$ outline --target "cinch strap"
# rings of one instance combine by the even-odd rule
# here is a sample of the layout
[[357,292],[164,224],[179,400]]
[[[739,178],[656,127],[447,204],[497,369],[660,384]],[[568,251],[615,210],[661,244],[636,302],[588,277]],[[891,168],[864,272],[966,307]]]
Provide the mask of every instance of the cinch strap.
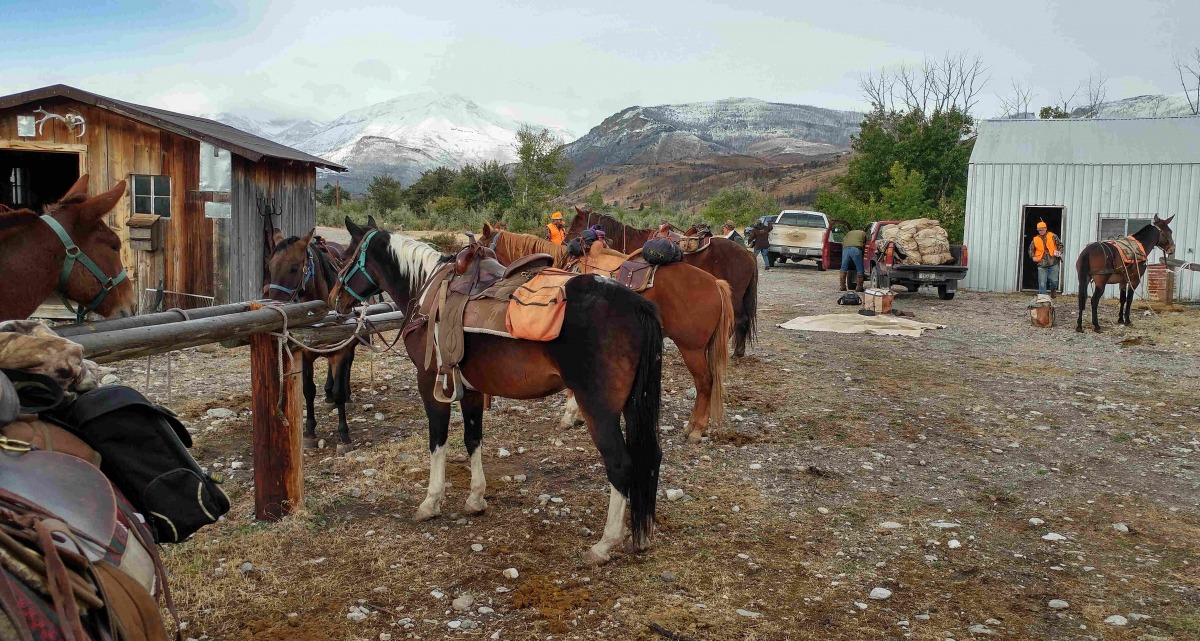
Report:
[[[370,241],[378,230],[372,230],[363,240],[358,251],[358,259],[344,275],[339,276],[339,280],[345,290],[360,302],[364,302],[372,296],[381,293],[382,289],[379,286],[370,276],[365,267],[367,256],[366,251]],[[373,288],[370,292],[360,294],[352,289],[349,282],[355,273],[360,271],[371,284]]]
[[[48,225],[55,233],[63,244],[65,249],[64,264],[59,276],[57,293],[65,307],[76,314],[77,322],[83,322],[87,314],[95,310],[104,300],[109,290],[127,278],[127,273],[124,268],[114,277],[110,278],[85,254],[76,246],[67,232],[58,221],[48,215],[43,215],[39,218]],[[72,306],[66,294],[66,288],[70,275],[77,260],[83,264],[97,279],[102,286],[102,291],[85,308],[82,304],[78,309]]]
[[312,279],[315,268],[314,257],[311,247],[306,248],[308,259],[307,273],[304,276],[301,283],[295,290],[276,284],[269,284],[269,290],[277,290],[283,292],[291,297],[288,302],[296,302],[303,291]]

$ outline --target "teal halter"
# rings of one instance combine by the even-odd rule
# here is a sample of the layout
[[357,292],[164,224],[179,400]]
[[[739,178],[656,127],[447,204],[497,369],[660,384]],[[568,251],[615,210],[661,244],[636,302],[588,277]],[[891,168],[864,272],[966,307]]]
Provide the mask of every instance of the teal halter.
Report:
[[[100,306],[110,290],[128,277],[124,266],[115,277],[109,277],[85,254],[76,246],[67,232],[58,221],[48,215],[43,215],[39,218],[53,230],[65,247],[65,255],[63,267],[59,276],[57,293],[67,309],[75,313],[77,322],[83,322],[88,314]],[[83,264],[97,279],[102,286],[102,290],[86,307],[81,304],[78,309],[72,306],[67,296],[67,283],[77,260]]]
[[[365,236],[358,250],[358,258],[346,273],[339,275],[339,281],[344,290],[360,302],[364,302],[369,298],[382,292],[381,288],[370,276],[366,269],[367,251],[369,243],[378,230],[373,230]],[[361,294],[352,289],[349,281],[358,271],[371,283],[372,289],[368,292]]]

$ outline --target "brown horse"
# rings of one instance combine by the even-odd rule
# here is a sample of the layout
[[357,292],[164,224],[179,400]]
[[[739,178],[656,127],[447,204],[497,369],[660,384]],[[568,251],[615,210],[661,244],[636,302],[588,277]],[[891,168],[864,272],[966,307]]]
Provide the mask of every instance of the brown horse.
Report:
[[[654,305],[612,281],[594,276],[581,276],[567,281],[565,314],[558,338],[540,342],[466,332],[461,374],[469,388],[461,400],[465,443],[470,458],[471,482],[464,512],[477,515],[487,509],[481,442],[484,394],[519,399],[541,398],[565,389],[575,392],[593,440],[603,459],[610,484],[610,504],[603,537],[585,554],[585,560],[595,563],[607,562],[611,548],[623,540],[625,510],[629,506],[633,550],[648,548],[654,517],[661,453],[658,436],[660,402],[662,333]],[[352,225],[349,256],[329,303],[343,313],[359,300],[383,290],[404,309],[412,309],[433,275],[456,257],[444,256],[430,246],[402,235]],[[438,364],[424,359],[431,322],[405,328],[404,341],[409,358],[417,368],[418,386],[429,422],[430,480],[426,497],[413,517],[418,521],[438,517],[445,494],[446,452],[451,405],[434,397]],[[625,435],[621,429],[621,415],[625,417]]]
[[[683,262],[703,270],[717,278],[728,282],[731,289],[735,319],[734,355],[738,357],[744,356],[747,342],[753,342],[756,331],[758,270],[753,253],[738,243],[722,237],[714,237],[707,249],[684,255]],[[568,228],[566,237],[568,241],[578,236],[583,230],[594,226],[604,231],[610,247],[622,253],[629,254],[642,247],[658,230],[633,228],[606,214],[595,213],[587,209],[576,208],[577,213]]]
[[[699,443],[711,423],[719,426],[724,416],[724,381],[728,359],[728,340],[733,326],[733,312],[729,285],[698,268],[682,263],[661,266],[654,277],[654,286],[641,292],[644,297],[658,305],[663,332],[676,344],[695,382],[697,392],[694,407],[684,432],[690,443]],[[561,261],[567,249],[533,236],[497,230],[485,222],[480,243],[492,248],[502,264],[507,265],[518,258],[535,253],[547,253]],[[574,421],[574,402],[570,402],[562,424],[569,427]],[[592,268],[584,260],[582,272],[609,275],[607,268]]]
[[[269,283],[265,288],[269,299],[284,302],[303,302],[327,299],[337,282],[338,269],[324,249],[313,242],[315,228],[305,236],[284,238],[282,232],[276,231],[275,247],[268,260]],[[302,351],[302,384],[307,410],[303,440],[305,448],[314,448],[318,444],[316,436],[314,364],[316,359],[323,356],[328,362],[325,386],[326,401],[336,404],[338,415],[338,452],[345,452],[351,443],[344,407],[350,397],[350,377],[357,341],[336,352],[321,355],[307,350]]]
[[[1098,322],[1098,303],[1107,284],[1120,284],[1118,324],[1131,325],[1130,312],[1135,292],[1147,267],[1144,259],[1131,264],[1125,263],[1118,248],[1107,242],[1096,242],[1088,245],[1081,251],[1076,265],[1079,282],[1079,294],[1077,332],[1083,333],[1083,313],[1088,298],[1087,289],[1089,279],[1096,285],[1092,297],[1092,322],[1095,332],[1102,331]],[[1162,248],[1166,254],[1172,253],[1175,247],[1171,230],[1168,226],[1175,216],[1163,220],[1155,215],[1152,222],[1130,236],[1141,245],[1147,255],[1156,247]]]
[[[136,312],[136,295],[132,284],[125,274],[120,255],[121,238],[104,222],[104,216],[110,212],[124,194],[126,183],[121,181],[109,191],[92,198],[87,197],[89,175],[83,175],[58,202],[45,208],[41,216],[25,208],[0,214],[0,302],[0,320],[28,318],[56,290],[63,298],[76,302],[81,310],[92,311],[106,318],[130,316]],[[64,274],[64,264],[73,266]]]

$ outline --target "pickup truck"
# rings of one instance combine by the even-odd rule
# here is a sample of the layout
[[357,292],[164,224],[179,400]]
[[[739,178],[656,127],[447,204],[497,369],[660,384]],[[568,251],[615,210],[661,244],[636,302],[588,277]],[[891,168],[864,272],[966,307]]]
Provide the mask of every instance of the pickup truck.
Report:
[[850,226],[843,221],[831,221],[824,213],[802,210],[784,210],[775,219],[769,237],[768,257],[772,263],[777,262],[813,260],[820,271],[824,271],[836,262],[840,265],[841,238]]
[[864,267],[875,287],[886,290],[893,285],[905,285],[910,292],[915,292],[923,285],[935,286],[941,300],[952,300],[957,290],[958,281],[965,278],[967,272],[968,254],[966,245],[950,245],[950,252],[955,261],[951,264],[941,265],[902,265],[900,257],[896,255],[899,250],[893,242],[878,238],[879,231],[886,225],[899,223],[901,221],[883,221],[870,224],[867,230],[867,243],[864,249]]

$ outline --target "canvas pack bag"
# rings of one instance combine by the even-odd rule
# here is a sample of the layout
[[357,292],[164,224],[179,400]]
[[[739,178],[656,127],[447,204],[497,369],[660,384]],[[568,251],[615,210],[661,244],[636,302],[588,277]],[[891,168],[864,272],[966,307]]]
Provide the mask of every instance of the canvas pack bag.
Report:
[[137,511],[145,515],[157,542],[181,542],[201,527],[213,523],[229,510],[230,502],[220,486],[221,479],[203,471],[188,451],[193,441],[184,426],[169,410],[151,402],[134,389],[122,386],[107,386],[85,393],[56,413],[56,418],[102,456],[101,470],[116,485]]
[[[642,258],[647,262],[653,265],[662,265],[683,261],[683,251],[680,246],[668,239],[661,238],[648,240],[643,246],[641,254]],[[694,239],[698,242],[700,239]]]

